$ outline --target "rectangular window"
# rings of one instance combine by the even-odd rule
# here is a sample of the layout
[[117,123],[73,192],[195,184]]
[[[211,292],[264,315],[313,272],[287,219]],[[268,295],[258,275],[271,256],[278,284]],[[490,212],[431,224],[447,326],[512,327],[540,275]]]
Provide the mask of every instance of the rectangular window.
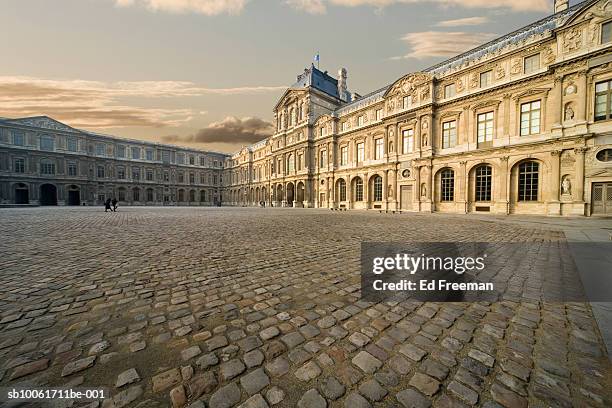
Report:
[[16,158],[14,162],[14,172],[17,173],[25,173],[25,160],[22,158]]
[[363,142],[359,142],[361,143],[357,143],[357,160],[360,164],[361,163],[365,160],[365,143]]
[[519,165],[518,195],[518,201],[538,201],[539,168],[539,164],[537,162],[529,161]]
[[25,144],[25,137],[23,132],[21,131],[13,131],[13,144],[19,146],[24,146]]
[[454,201],[454,171],[450,169],[442,170],[441,177],[441,201],[445,202]]
[[326,129],[327,131],[326,127],[321,127],[320,130],[320,135],[321,137],[326,136]]
[[77,176],[77,164],[75,163],[68,163],[67,166],[68,176]]
[[540,100],[521,104],[521,122],[520,135],[523,136],[536,134],[540,134],[540,123],[541,105]]
[[377,109],[376,112],[376,120],[382,120],[383,113],[383,109]]
[[149,181],[153,181],[154,177],[154,173],[152,169],[147,169],[146,172],[146,180]]
[[204,167],[206,164],[206,158],[204,156],[200,156],[199,160],[200,166]]
[[125,201],[126,199],[126,191],[122,188],[118,190],[118,201]]
[[117,146],[117,157],[120,158],[125,158],[126,156],[126,147],[122,145],[118,145],[120,146]]
[[189,183],[191,184],[195,184],[195,175],[192,173],[190,173],[189,176]]
[[444,88],[444,98],[451,98],[455,96],[456,94],[456,87],[454,83],[452,84],[446,85]]
[[595,121],[608,120],[612,118],[612,80],[606,81],[597,83],[595,89]]
[[101,143],[97,143],[96,146],[96,155],[99,156],[105,156],[106,152],[106,148],[105,144]]
[[342,123],[342,131],[347,131],[349,129],[349,125],[348,121],[346,121]]
[[195,157],[190,155],[189,158],[189,164],[191,165],[195,165]]
[[359,126],[363,126],[364,122],[364,117],[365,116],[361,115],[359,117],[358,115],[357,121],[357,125]]
[[164,182],[169,182],[170,179],[169,174],[168,172],[164,172],[163,178]]
[[206,179],[205,174],[200,174],[200,184],[206,184]]
[[146,160],[149,161],[153,161],[154,159],[154,151],[151,149],[147,149],[146,152]]
[[408,109],[412,103],[411,96],[404,96],[402,99],[402,103],[403,109]]
[[137,168],[132,168],[132,179],[135,180],[140,180],[140,168],[135,167]]
[[105,167],[103,166],[97,166],[97,178],[104,178],[105,176]]
[[46,151],[53,151],[54,149],[54,137],[52,136],[42,136],[40,139],[40,149]]
[[375,159],[382,159],[384,156],[384,142],[383,138],[379,138],[375,140]]
[[117,169],[117,178],[120,179],[125,179],[125,169],[121,167],[120,167],[118,168]]
[[326,154],[326,150],[322,150],[320,153],[320,159],[319,164],[320,162],[320,167],[325,167],[327,162],[326,159],[327,155]]
[[454,147],[457,141],[456,124],[455,120],[451,121],[443,122],[442,144],[442,148],[447,148]]
[[185,162],[185,155],[182,153],[177,153],[176,158],[177,165],[178,164],[184,164]]
[[76,152],[78,149],[78,142],[76,138],[68,138],[67,141],[67,150],[71,152]]
[[342,146],[340,150],[341,154],[341,161],[340,165],[342,165],[343,166],[348,164],[348,146]]
[[[297,167],[298,171],[302,170],[303,164],[302,166],[303,162],[304,158],[303,159],[303,154],[298,154],[297,159]],[[260,170],[260,174],[259,178],[261,179],[261,167]]]
[[493,140],[494,122],[494,112],[488,112],[477,115],[477,140],[479,144],[481,143],[490,142]]
[[184,173],[180,172],[178,174],[178,181],[179,183],[183,183],[184,181]]
[[45,161],[41,162],[41,174],[46,175],[54,175],[55,173],[55,163],[48,161]]
[[414,133],[413,129],[402,130],[402,152],[403,154],[407,154],[413,151],[413,147]]
[[540,67],[540,53],[524,58],[524,73],[527,74],[537,71]]
[[140,148],[138,147],[132,147],[131,150],[131,155],[132,159],[140,160]]
[[361,179],[359,178],[358,178],[355,183],[355,197],[356,201],[363,201],[363,183]]
[[485,72],[480,73],[480,87],[486,87],[492,84],[492,70],[490,70]]
[[604,44],[612,41],[612,21],[610,21],[603,24],[602,23],[601,32],[601,43]]
[[170,152],[168,151],[162,151],[162,162],[166,164],[170,163]]

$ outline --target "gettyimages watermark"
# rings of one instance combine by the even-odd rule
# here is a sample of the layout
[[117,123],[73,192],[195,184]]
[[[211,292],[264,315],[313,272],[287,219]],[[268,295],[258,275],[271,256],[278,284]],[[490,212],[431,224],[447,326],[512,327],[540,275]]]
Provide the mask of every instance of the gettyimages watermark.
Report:
[[361,299],[374,302],[410,299],[421,301],[450,302],[476,301],[523,300],[562,302],[611,301],[612,295],[599,295],[595,298],[586,298],[577,266],[567,243],[563,242],[499,243],[469,242],[465,243],[447,242],[418,242],[414,243],[362,242],[361,247]]

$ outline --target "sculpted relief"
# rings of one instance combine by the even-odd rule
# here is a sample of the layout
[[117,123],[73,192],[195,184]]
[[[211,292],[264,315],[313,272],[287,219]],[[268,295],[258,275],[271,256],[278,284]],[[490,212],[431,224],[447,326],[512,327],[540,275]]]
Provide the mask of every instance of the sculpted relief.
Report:
[[576,51],[581,47],[582,43],[582,29],[579,27],[574,27],[566,32],[563,38],[563,48],[565,53]]

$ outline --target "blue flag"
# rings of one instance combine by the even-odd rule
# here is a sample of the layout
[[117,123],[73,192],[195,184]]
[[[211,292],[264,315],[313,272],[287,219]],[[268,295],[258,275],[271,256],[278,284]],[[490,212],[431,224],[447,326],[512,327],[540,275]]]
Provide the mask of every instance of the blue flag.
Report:
[[320,56],[318,52],[314,57],[314,61],[319,62],[320,60]]

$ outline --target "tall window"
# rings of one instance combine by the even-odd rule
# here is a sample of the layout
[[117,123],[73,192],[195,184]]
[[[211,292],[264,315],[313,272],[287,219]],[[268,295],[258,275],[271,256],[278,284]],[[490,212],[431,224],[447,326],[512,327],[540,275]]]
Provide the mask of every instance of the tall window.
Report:
[[326,165],[326,159],[327,155],[326,154],[326,150],[322,150],[320,151],[320,155],[319,166],[321,167],[325,167]]
[[456,86],[453,82],[453,84],[446,85],[444,88],[444,98],[450,98],[455,96],[456,94]]
[[520,135],[523,136],[527,135],[540,134],[540,122],[541,106],[541,102],[539,101],[535,101],[521,104],[521,122]]
[[363,182],[361,178],[357,178],[355,181],[355,200],[358,201],[363,201]]
[[67,164],[68,177],[69,176],[77,176],[77,164],[73,162],[71,162]]
[[117,157],[121,158],[125,158],[126,154],[126,147],[122,145],[118,145],[120,146],[117,146]]
[[119,167],[118,169],[117,167],[117,178],[120,179],[125,179],[125,169],[123,167]]
[[154,173],[152,169],[147,169],[146,172],[146,180],[149,181],[153,181],[154,177]]
[[147,149],[146,152],[146,160],[149,161],[153,161],[154,159],[154,151],[151,149]]
[[140,189],[136,188],[134,188],[133,191],[133,201],[140,201]]
[[441,201],[447,202],[450,201],[454,201],[454,171],[451,169],[446,169],[441,172]]
[[133,167],[132,170],[132,179],[135,180],[140,180],[140,168],[136,167]]
[[413,129],[402,130],[402,152],[403,154],[407,154],[413,151],[413,145],[414,133]]
[[40,164],[41,166],[41,174],[46,175],[54,175],[55,173],[55,163],[49,160],[42,160]]
[[105,167],[101,165],[99,166],[97,166],[97,177],[100,178],[104,178],[105,176]]
[[153,189],[150,188],[146,190],[146,200],[150,202],[153,201],[154,201],[154,193]]
[[53,151],[54,149],[54,137],[52,136],[42,136],[40,139],[40,149],[46,151]]
[[14,172],[17,173],[25,173],[25,159],[21,158],[16,158],[14,162]]
[[602,23],[601,34],[601,43],[604,44],[612,41],[612,22],[610,21],[603,24]]
[[189,158],[189,163],[190,165],[194,165],[195,163],[195,157],[190,155]]
[[524,58],[524,73],[527,74],[537,71],[540,67],[540,53]]
[[490,70],[485,72],[480,73],[480,87],[486,87],[492,84],[492,70]]
[[382,159],[384,156],[384,142],[383,138],[379,138],[375,140],[375,159]]
[[402,99],[403,109],[407,109],[410,107],[411,103],[411,96],[404,96]]
[[13,144],[19,146],[24,146],[25,144],[25,137],[23,132],[21,131],[13,131]]
[[139,160],[140,158],[140,148],[138,147],[132,147],[131,149],[131,153],[132,159],[136,159]]
[[[302,170],[304,159],[304,157],[302,153],[299,153],[297,157],[297,169],[298,171]],[[260,179],[261,177],[261,167],[260,170]]]
[[289,154],[287,158],[287,172],[289,173],[293,173],[294,169],[294,158],[293,154]]
[[538,199],[539,166],[538,162],[528,161],[519,165],[518,195],[518,201],[537,201]]
[[191,173],[189,173],[189,183],[191,184],[195,184],[195,174]]
[[179,172],[178,175],[178,181],[179,183],[183,183],[184,181],[184,174],[183,172]]
[[340,149],[341,163],[339,164],[343,165],[343,166],[348,164],[348,146],[342,146]]
[[76,152],[78,149],[78,143],[76,138],[68,138],[67,141],[67,150],[72,152]]
[[96,155],[99,156],[105,156],[106,152],[106,148],[105,144],[101,143],[97,143],[96,146]]
[[376,112],[376,120],[382,120],[383,113],[383,109],[377,109]]
[[122,188],[118,190],[118,201],[125,201],[126,199],[126,191]]
[[596,84],[595,107],[595,121],[603,120],[607,120],[612,119],[612,80],[610,81],[600,82]]
[[457,141],[456,124],[456,120],[451,120],[453,121],[448,121],[443,123],[442,144],[442,148],[447,148],[454,147]]
[[363,126],[364,122],[364,117],[365,116],[361,115],[359,117],[358,115],[357,121],[357,125],[359,126]]
[[482,143],[489,142],[493,140],[494,121],[494,112],[488,112],[477,115],[477,137],[478,143]]
[[475,201],[480,202],[491,201],[491,193],[492,171],[491,167],[487,165],[477,167],[475,174]]
[[339,200],[340,201],[346,201],[346,182],[344,179],[340,179],[338,182]]
[[170,152],[168,151],[162,151],[162,162],[166,164],[170,163],[170,157],[171,159]]
[[342,123],[342,131],[347,131],[349,129],[349,125],[348,121],[346,121]]
[[365,160],[365,144],[364,142],[360,142],[356,144],[357,152],[357,160],[360,164],[361,163]]
[[199,159],[200,166],[205,166],[206,162],[206,158],[204,156],[200,156]]
[[374,201],[382,201],[383,197],[383,186],[382,177],[377,175],[375,177],[374,175],[373,188],[373,197]]

